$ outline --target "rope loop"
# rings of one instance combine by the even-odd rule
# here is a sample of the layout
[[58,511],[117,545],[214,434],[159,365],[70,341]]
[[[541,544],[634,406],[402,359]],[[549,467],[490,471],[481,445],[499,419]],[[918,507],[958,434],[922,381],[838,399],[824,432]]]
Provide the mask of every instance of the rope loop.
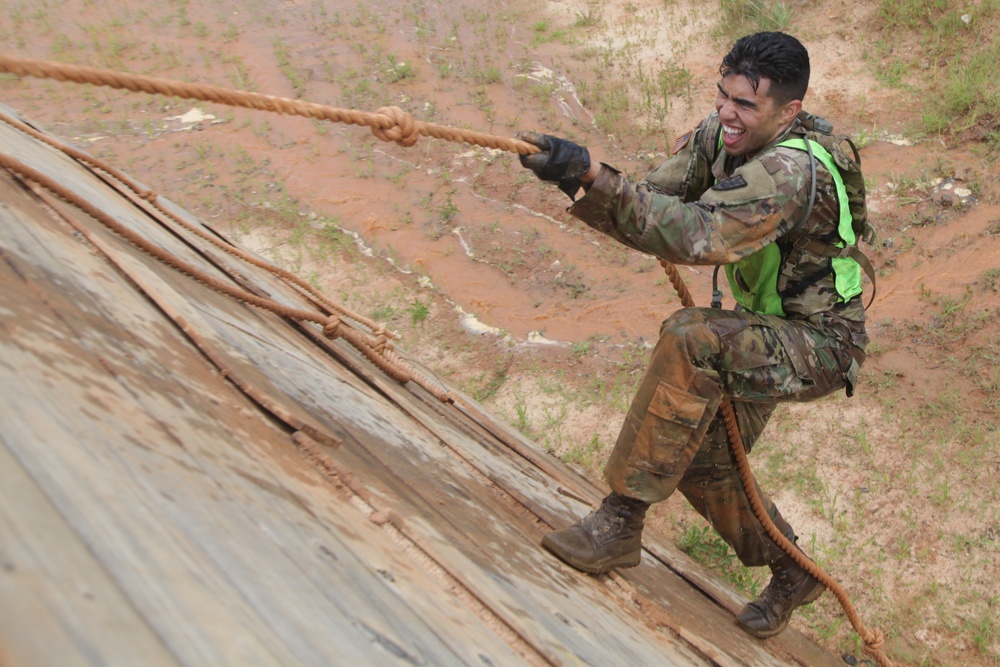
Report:
[[[411,114],[396,106],[382,107],[375,114],[380,117],[380,126],[372,126],[372,133],[382,141],[393,141],[402,147],[411,147],[417,143],[420,135],[416,122]],[[384,119],[384,126],[382,126],[382,119]]]

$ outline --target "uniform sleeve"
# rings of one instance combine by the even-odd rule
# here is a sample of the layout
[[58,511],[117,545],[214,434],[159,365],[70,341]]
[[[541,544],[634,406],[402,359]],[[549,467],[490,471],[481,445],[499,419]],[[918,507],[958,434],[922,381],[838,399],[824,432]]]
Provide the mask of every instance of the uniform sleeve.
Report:
[[712,265],[733,263],[779,238],[800,222],[809,198],[807,185],[808,157],[804,152],[779,148],[736,169],[731,177],[710,187],[696,201],[686,202],[679,197],[661,193],[646,181],[636,185],[629,182],[617,171],[605,164],[590,190],[569,209],[570,213],[590,226],[619,240],[625,244],[675,263]]
[[658,167],[647,175],[645,181],[654,191],[678,197],[685,201],[696,200],[712,184],[711,167],[715,151],[713,146],[718,132],[718,126],[715,113],[704,120],[694,129],[676,140],[673,154]]

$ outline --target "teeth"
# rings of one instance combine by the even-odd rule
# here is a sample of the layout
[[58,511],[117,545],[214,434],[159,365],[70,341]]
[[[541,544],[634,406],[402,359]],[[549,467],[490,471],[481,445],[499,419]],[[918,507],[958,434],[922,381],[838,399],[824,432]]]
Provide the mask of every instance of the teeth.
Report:
[[742,134],[744,130],[735,129],[728,126],[723,125],[723,130],[726,134],[735,136],[736,135]]

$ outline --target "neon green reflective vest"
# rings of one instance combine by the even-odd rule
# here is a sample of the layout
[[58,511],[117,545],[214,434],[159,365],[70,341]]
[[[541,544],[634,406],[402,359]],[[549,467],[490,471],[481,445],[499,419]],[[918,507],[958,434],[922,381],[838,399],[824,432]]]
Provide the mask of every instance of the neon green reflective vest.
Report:
[[[778,274],[781,264],[781,253],[777,243],[772,243],[755,253],[735,263],[724,266],[733,296],[740,305],[757,313],[784,316],[782,301],[777,289]],[[838,232],[841,239],[833,245],[841,248],[855,244],[857,239],[853,227],[848,198],[842,177],[831,154],[821,144],[810,140],[813,156],[825,166],[832,176],[836,189],[839,211]],[[845,302],[862,292],[861,265],[851,257],[831,257],[837,293],[840,300]],[[808,150],[804,138],[794,138],[782,142],[777,145],[804,151]],[[743,285],[737,278],[738,273]]]

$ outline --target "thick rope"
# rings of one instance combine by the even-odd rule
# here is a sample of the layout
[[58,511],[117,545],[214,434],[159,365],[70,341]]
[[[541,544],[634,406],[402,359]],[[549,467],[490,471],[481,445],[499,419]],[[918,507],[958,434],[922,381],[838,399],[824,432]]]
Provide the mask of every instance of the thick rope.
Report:
[[179,258],[146,239],[65,187],[13,157],[0,153],[0,166],[25,179],[35,183],[94,218],[114,233],[161,262],[224,295],[287,318],[312,322],[323,326],[323,334],[329,338],[342,337],[386,374],[401,383],[420,380],[420,385],[444,403],[452,401],[450,394],[411,369],[401,361],[389,344],[384,330],[373,336],[357,330],[342,321],[339,315],[326,316],[315,312],[290,307],[273,300],[259,296],[218,279]]
[[[732,401],[724,400],[721,405],[721,409],[742,485],[750,503],[753,512],[773,541],[801,567],[835,595],[857,634],[861,637],[864,643],[864,652],[876,660],[881,667],[895,667],[883,650],[885,636],[879,629],[869,630],[864,624],[843,588],[827,573],[793,544],[775,525],[763,504],[757,490]],[[694,307],[695,303],[682,278],[673,264],[661,258],[660,262],[685,308]]]
[[[296,100],[205,85],[174,81],[101,69],[40,60],[16,58],[0,54],[0,71],[23,77],[49,78],[61,81],[105,86],[119,89],[220,103],[225,105],[308,117],[369,127],[377,138],[408,147],[415,145],[420,135],[427,136],[525,155],[537,153],[540,149],[532,144],[516,139],[418,121],[398,107],[384,107],[373,113],[334,107]],[[80,158],[112,175],[164,214],[207,239],[226,251],[289,280],[312,295],[329,308],[376,329],[378,325],[358,317],[326,299],[306,283],[275,267],[264,266],[191,227],[158,204],[155,193],[138,188],[120,173],[86,156]],[[421,373],[408,368],[408,373],[414,381],[443,401],[451,401],[452,397]],[[403,363],[390,346],[384,349],[382,356],[399,364]]]
[[329,106],[297,100],[206,85],[175,81],[102,69],[0,55],[0,71],[23,77],[50,78],[58,81],[97,85],[120,89],[217,103],[227,105],[369,127],[377,138],[408,147],[416,144],[420,135],[526,155],[537,153],[540,149],[532,144],[516,139],[418,121],[399,107],[383,107],[374,113]]

